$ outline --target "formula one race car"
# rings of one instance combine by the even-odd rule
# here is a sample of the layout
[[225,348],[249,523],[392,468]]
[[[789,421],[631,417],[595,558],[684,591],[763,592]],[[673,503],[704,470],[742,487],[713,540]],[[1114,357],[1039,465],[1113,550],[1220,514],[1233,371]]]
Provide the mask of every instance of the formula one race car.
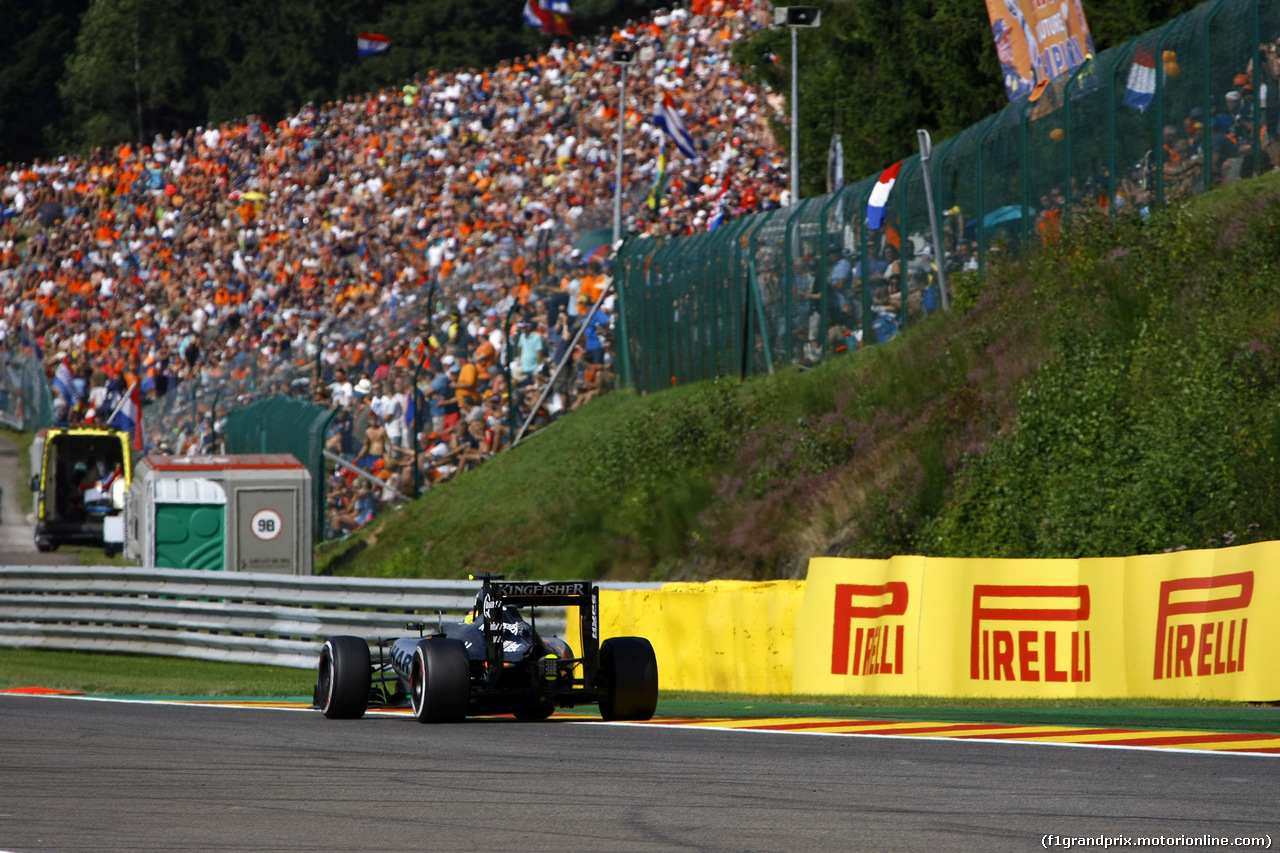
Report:
[[[544,720],[557,708],[597,703],[604,720],[649,720],[657,703],[658,683],[656,656],[647,638],[619,637],[599,642],[599,594],[590,582],[503,582],[502,575],[479,575],[482,585],[471,614],[461,623],[442,623],[430,634],[424,622],[407,624],[419,636],[387,642],[378,639],[376,658],[365,638],[338,635],[325,642],[321,652],[313,704],[329,719],[360,719],[368,708],[409,707],[422,723],[453,722],[470,715],[513,714],[519,720]],[[536,628],[537,607],[578,607],[582,652],[577,658],[565,640],[540,636]],[[520,608],[529,608],[530,621],[525,621]]]

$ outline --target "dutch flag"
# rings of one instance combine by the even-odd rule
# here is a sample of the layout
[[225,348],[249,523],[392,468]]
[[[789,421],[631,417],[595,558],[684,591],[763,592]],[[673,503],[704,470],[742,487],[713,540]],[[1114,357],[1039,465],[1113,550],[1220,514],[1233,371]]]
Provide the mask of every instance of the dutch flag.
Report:
[[879,178],[869,197],[867,205],[867,227],[872,230],[877,230],[882,226],[886,210],[888,198],[895,182],[902,162],[898,161],[884,171]]
[[1140,45],[1135,52],[1122,102],[1126,105],[1143,112],[1154,102],[1156,80],[1156,73],[1154,53],[1150,47]]
[[142,404],[140,386],[136,381],[131,387],[119,409],[111,419],[109,426],[131,433],[132,439],[132,449],[140,451],[145,450],[145,434],[142,419]]
[[664,93],[657,102],[655,110],[654,123],[669,135],[680,152],[690,159],[697,159],[697,155],[692,138],[685,126],[676,107],[674,102],[669,93]]
[[75,404],[74,377],[65,358],[57,366],[52,382],[52,386],[65,403],[67,413],[70,414]]
[[370,33],[359,33],[357,41],[358,57],[368,57],[386,52],[389,48],[389,39],[386,35]]

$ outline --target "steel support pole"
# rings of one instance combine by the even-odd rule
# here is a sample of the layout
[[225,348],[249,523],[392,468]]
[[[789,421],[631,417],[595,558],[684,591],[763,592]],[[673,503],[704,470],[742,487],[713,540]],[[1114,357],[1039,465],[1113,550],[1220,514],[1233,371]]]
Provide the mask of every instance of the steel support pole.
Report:
[[791,174],[790,178],[791,198],[791,205],[797,205],[800,199],[800,184],[799,180],[800,170],[798,153],[799,149],[798,96],[798,36],[796,27],[791,27],[791,122]]
[[622,196],[626,95],[627,67],[626,63],[620,63],[621,75],[621,88],[618,111],[617,147],[616,162],[615,187],[613,201],[612,243],[615,247],[621,237],[622,215]]

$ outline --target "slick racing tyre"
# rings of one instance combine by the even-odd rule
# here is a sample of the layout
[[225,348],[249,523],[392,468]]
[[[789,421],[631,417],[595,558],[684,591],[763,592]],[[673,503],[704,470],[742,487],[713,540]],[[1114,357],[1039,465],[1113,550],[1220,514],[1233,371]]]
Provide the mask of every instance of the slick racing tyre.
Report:
[[600,668],[596,683],[607,691],[607,695],[598,702],[603,720],[649,720],[655,711],[658,693],[658,672],[655,654],[649,640],[638,637],[619,637],[605,640],[600,649]]
[[327,640],[321,651],[315,700],[317,706],[328,719],[360,719],[366,710],[371,688],[371,658],[368,644],[363,638],[350,636],[337,636]]
[[429,638],[420,641],[415,648],[410,671],[410,697],[414,717],[421,723],[437,723],[458,721],[464,719],[468,708],[470,689],[470,661],[465,645],[459,639]]

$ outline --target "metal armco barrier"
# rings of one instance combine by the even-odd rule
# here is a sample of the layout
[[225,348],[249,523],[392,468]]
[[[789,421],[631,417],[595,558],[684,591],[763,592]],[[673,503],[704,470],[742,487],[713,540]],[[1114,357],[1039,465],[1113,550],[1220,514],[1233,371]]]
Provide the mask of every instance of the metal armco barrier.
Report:
[[[111,567],[0,567],[0,647],[160,655],[303,668],[314,667],[323,639],[342,633],[373,639],[406,636],[406,621],[434,622],[438,612],[453,620],[470,609],[479,585],[472,581],[339,578]],[[558,635],[565,627],[564,611],[549,608],[537,617],[540,631]],[[657,584],[600,584],[607,589],[639,588]]]

